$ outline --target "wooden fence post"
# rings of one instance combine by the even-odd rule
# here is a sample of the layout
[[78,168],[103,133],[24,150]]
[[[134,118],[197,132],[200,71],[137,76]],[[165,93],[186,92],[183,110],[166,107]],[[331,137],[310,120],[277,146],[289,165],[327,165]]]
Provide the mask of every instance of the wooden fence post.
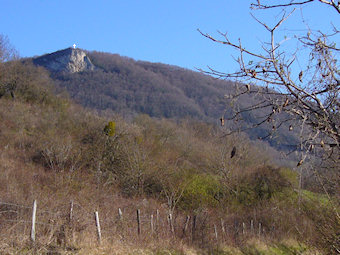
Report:
[[258,227],[258,237],[260,237],[261,233],[261,229],[262,225],[261,222],[259,222]]
[[173,218],[171,213],[170,212],[168,218],[169,216],[169,224],[170,230],[173,235],[175,234],[174,229]]
[[187,228],[190,220],[190,216],[188,215],[187,214],[186,218],[183,228],[183,232],[182,236],[184,237],[186,234]]
[[193,216],[192,227],[192,243],[195,239],[195,235],[196,225],[196,215]]
[[214,228],[214,231],[216,242],[218,242],[218,236],[216,224],[213,224]]
[[95,214],[95,219],[97,230],[97,234],[99,246],[101,243],[101,231],[99,217],[98,211],[96,211]]
[[72,222],[73,216],[73,208],[74,204],[73,200],[71,200],[70,205],[69,221],[70,222]]
[[160,214],[158,208],[156,211],[156,231],[158,232],[159,228],[160,220],[159,222],[160,216]]
[[151,234],[153,235],[154,233],[154,223],[153,214],[151,214],[150,219]]
[[118,208],[118,215],[117,226],[116,230],[121,233],[120,234],[121,238],[123,239],[125,235],[124,231],[125,229],[125,223],[123,221],[123,214],[121,208]]
[[245,230],[246,232],[245,228],[246,229],[245,223],[243,221],[242,224],[242,234],[245,235]]
[[32,214],[32,218],[31,235],[31,241],[34,243],[35,242],[36,232],[35,226],[36,222],[36,214],[37,206],[37,202],[35,199],[33,203]]
[[254,225],[253,218],[250,223],[251,227],[251,234],[254,234]]
[[141,228],[140,213],[140,209],[137,209],[137,231],[139,236],[141,233]]
[[118,214],[119,220],[122,220],[123,219],[123,215],[121,209],[122,208],[118,208]]
[[225,227],[224,224],[225,226],[224,221],[221,217],[221,227],[222,233],[222,237],[225,241],[226,237]]

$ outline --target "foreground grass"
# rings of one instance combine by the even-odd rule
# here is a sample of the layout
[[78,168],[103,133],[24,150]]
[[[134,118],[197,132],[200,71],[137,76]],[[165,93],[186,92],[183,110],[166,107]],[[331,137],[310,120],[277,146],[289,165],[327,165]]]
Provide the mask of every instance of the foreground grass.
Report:
[[279,242],[267,242],[263,240],[251,239],[241,246],[240,247],[226,246],[217,246],[204,249],[193,248],[178,242],[174,242],[171,244],[156,243],[150,244],[146,247],[142,244],[130,244],[118,242],[105,243],[99,246],[94,243],[89,243],[85,244],[81,247],[70,249],[64,249],[60,247],[50,246],[46,247],[42,246],[41,247],[37,246],[36,247],[28,246],[20,249],[13,247],[0,247],[0,254],[52,254],[59,255],[76,254],[83,255],[88,254],[105,255],[109,254],[154,255],[197,255],[201,254],[232,255],[318,255],[323,253],[298,242],[294,240],[286,240]]

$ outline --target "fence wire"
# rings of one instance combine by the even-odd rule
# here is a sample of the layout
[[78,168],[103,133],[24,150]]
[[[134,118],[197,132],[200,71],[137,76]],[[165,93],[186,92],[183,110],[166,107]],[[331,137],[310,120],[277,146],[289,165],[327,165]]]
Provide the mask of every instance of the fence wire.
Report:
[[[141,211],[138,219],[137,216],[137,209],[132,206],[126,207],[117,207],[116,210],[107,210],[102,215],[100,209],[98,212],[103,238],[113,236],[118,236],[126,238],[134,238],[141,235],[158,238],[178,237],[193,242],[197,239],[208,239],[220,242],[226,240],[228,236],[249,235],[259,236],[270,231],[270,229],[266,229],[261,223],[252,219],[251,221],[241,221],[237,219],[211,219],[208,215],[192,216],[177,214],[171,217],[165,210],[146,210],[148,213]],[[55,231],[55,236],[60,235],[60,232],[70,228],[73,231],[90,231],[95,236],[97,226],[95,220],[95,210],[90,211],[76,201],[72,201],[72,206],[71,203],[55,210],[46,210],[43,206],[38,203],[36,215],[37,234],[42,235],[38,231],[45,232]],[[10,202],[0,201],[0,226],[4,224],[24,224],[27,228],[33,224],[31,219],[33,206],[24,205]],[[69,215],[72,208],[72,217]]]

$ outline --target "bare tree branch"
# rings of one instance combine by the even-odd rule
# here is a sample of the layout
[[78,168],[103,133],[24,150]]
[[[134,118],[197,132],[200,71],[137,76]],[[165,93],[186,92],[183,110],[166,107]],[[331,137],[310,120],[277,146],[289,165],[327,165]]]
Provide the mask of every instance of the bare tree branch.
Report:
[[[260,102],[238,109],[234,109],[234,113],[230,116],[222,116],[226,120],[239,120],[242,114],[268,108],[266,116],[257,116],[260,120],[251,126],[245,127],[237,130],[238,132],[257,127],[273,120],[274,116],[284,112],[289,114],[293,119],[302,121],[315,136],[312,143],[317,143],[324,140],[328,143],[340,148],[340,134],[339,130],[340,120],[339,111],[340,105],[339,100],[340,94],[340,75],[337,57],[339,50],[335,43],[331,41],[332,37],[340,32],[335,29],[333,34],[327,35],[321,32],[313,33],[309,30],[306,36],[295,36],[297,42],[301,44],[301,48],[308,50],[310,58],[306,66],[302,70],[296,71],[296,57],[298,50],[297,48],[289,58],[286,49],[281,50],[285,42],[276,42],[275,38],[277,30],[289,17],[294,12],[294,8],[287,16],[285,12],[277,23],[271,27],[252,15],[255,20],[270,33],[270,42],[262,44],[262,51],[251,51],[244,47],[239,39],[237,43],[230,41],[227,33],[218,32],[222,39],[218,39],[206,33],[199,31],[205,37],[213,41],[233,48],[239,51],[239,56],[236,60],[239,65],[239,70],[233,73],[226,73],[210,68],[205,73],[221,79],[235,78],[244,83],[244,90],[238,90],[232,95],[224,96],[233,106],[236,99],[246,94],[254,95]],[[262,4],[258,1],[251,6],[260,9],[305,5],[316,0],[308,1],[291,1],[277,5],[270,5]],[[309,150],[311,143],[311,137],[303,141],[306,143],[303,147]],[[318,1],[324,4],[340,6],[334,1]],[[273,123],[273,130],[283,127],[283,123]],[[270,90],[267,86],[272,86],[275,90]],[[251,59],[248,64],[245,59]],[[234,133],[233,129],[227,133]]]
[[280,8],[284,8],[294,6],[300,6],[308,4],[312,2],[316,2],[317,1],[324,4],[328,5],[332,7],[339,13],[340,13],[340,6],[339,1],[337,2],[333,0],[330,1],[326,0],[314,0],[298,1],[290,0],[280,4],[261,4],[261,2],[260,0],[256,0],[258,1],[255,3],[251,3],[251,9],[255,9],[253,10],[260,9],[265,9]]

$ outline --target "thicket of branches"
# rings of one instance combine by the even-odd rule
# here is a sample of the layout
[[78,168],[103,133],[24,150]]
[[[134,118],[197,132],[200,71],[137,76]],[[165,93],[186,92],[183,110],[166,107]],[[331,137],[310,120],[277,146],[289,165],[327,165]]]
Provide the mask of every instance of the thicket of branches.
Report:
[[[339,35],[339,29],[329,20],[332,29],[331,33],[307,27],[303,34],[296,33],[293,38],[289,38],[280,29],[283,23],[293,15],[297,7],[302,8],[307,5],[314,4],[319,4],[321,8],[330,7],[329,11],[339,15],[339,1],[315,0],[308,1],[281,1],[277,4],[273,4],[272,1],[257,1],[251,4],[251,10],[266,10],[270,9],[279,10],[281,15],[277,22],[271,25],[258,19],[255,15],[251,14],[260,26],[267,31],[270,37],[269,41],[262,43],[262,47],[255,51],[249,50],[240,39],[236,42],[230,40],[227,33],[221,33],[216,37],[200,31],[203,36],[215,42],[237,50],[239,54],[236,60],[239,65],[238,71],[231,73],[222,72],[211,68],[203,72],[222,79],[235,79],[240,82],[236,93],[225,96],[233,108],[233,113],[223,115],[221,119],[237,122],[242,114],[252,112],[257,116],[257,122],[248,129],[264,125],[272,124],[272,131],[266,136],[270,138],[278,134],[277,129],[296,130],[300,135],[300,141],[293,147],[299,158],[297,165],[300,169],[300,188],[303,184],[303,178],[314,178],[314,186],[321,185],[327,195],[334,194],[339,194],[339,173],[340,123],[339,102],[340,76],[338,59],[340,48],[335,42]],[[255,98],[262,98],[248,107],[241,108],[235,103],[247,94],[251,94]],[[288,41],[294,41],[296,47],[292,48],[287,47]],[[231,133],[240,130],[235,128]],[[265,110],[258,114],[259,109]]]
[[[259,19],[255,15],[251,14],[260,26],[267,31],[270,37],[269,41],[263,42],[260,48],[255,51],[242,44],[242,40],[232,41],[227,33],[221,33],[216,37],[198,30],[201,34],[212,41],[237,50],[239,56],[235,58],[240,68],[234,73],[227,73],[210,68],[204,72],[222,79],[235,79],[240,82],[236,93],[227,95],[226,98],[235,111],[230,115],[226,114],[222,116],[221,121],[239,121],[241,115],[250,112],[256,113],[259,109],[266,109],[266,115],[257,114],[257,121],[251,128],[268,124],[272,124],[272,130],[268,136],[273,137],[279,128],[297,129],[300,134],[300,141],[295,147],[294,151],[298,153],[300,158],[297,163],[300,172],[299,189],[303,187],[303,179],[308,175],[313,175],[314,181],[314,186],[320,186],[329,198],[332,194],[339,198],[340,156],[339,152],[340,144],[340,75],[338,59],[340,50],[337,40],[340,30],[329,20],[332,31],[315,30],[306,24],[306,30],[301,34],[295,33],[294,38],[289,38],[280,31],[282,24],[294,14],[296,8],[301,8],[311,4],[318,4],[320,8],[330,7],[328,11],[340,15],[340,2],[333,0],[308,0],[304,1],[294,0],[279,1],[276,5],[273,1],[259,0],[250,5],[251,10],[279,10],[281,15],[277,22],[271,25]],[[250,94],[262,100],[245,108],[240,108],[234,103],[246,94]],[[338,204],[333,206],[337,218],[336,222],[340,221],[339,213],[337,209]],[[289,40],[294,41],[296,47],[290,48],[286,46]],[[235,128],[230,133],[240,130]]]
[[[214,37],[209,34],[200,32],[206,37],[215,42],[234,48],[240,52],[237,59],[240,69],[233,73],[226,73],[212,69],[205,72],[214,76],[225,79],[236,79],[244,84],[239,89],[238,93],[229,95],[228,100],[235,101],[243,95],[249,93],[255,96],[263,95],[262,101],[249,107],[235,110],[233,116],[227,116],[227,119],[234,120],[243,112],[249,112],[267,108],[267,114],[258,118],[258,122],[253,126],[255,127],[267,122],[272,123],[273,133],[287,121],[298,120],[305,132],[299,148],[305,151],[313,151],[315,147],[323,148],[327,146],[329,150],[328,157],[335,151],[338,153],[340,141],[340,131],[339,98],[340,78],[338,58],[340,49],[335,40],[340,31],[333,24],[333,31],[329,33],[314,30],[310,28],[306,29],[305,34],[297,34],[291,40],[296,40],[298,44],[297,48],[289,50],[285,45],[287,38],[282,39],[282,34],[278,31],[280,27],[295,11],[294,7],[302,7],[313,2],[321,2],[321,9],[325,5],[331,6],[333,11],[339,12],[339,1],[310,0],[308,1],[281,1],[276,5],[269,1],[258,1],[250,5],[253,10],[283,8],[283,13],[278,22],[272,25],[265,23],[253,16],[256,21],[270,34],[270,41],[262,43],[262,48],[257,51],[249,51],[240,39],[236,42],[231,41],[226,33],[220,33],[220,37]],[[283,112],[288,113],[286,118],[277,119],[276,116]],[[301,57],[299,49],[309,53],[302,55],[308,60],[297,59]],[[305,64],[300,70],[297,64],[298,61]],[[288,128],[293,130],[293,125]]]

